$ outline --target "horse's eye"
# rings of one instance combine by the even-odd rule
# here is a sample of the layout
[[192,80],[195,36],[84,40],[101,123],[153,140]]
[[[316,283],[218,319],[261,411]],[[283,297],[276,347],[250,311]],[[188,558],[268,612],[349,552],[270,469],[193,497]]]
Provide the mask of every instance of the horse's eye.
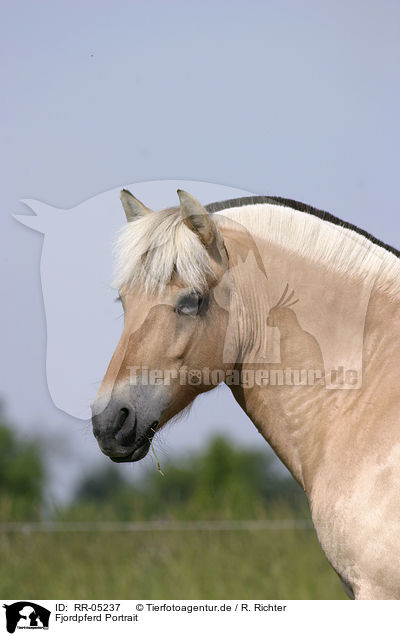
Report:
[[175,308],[175,310],[178,314],[182,315],[197,316],[204,304],[204,298],[199,294],[192,292],[179,298]]

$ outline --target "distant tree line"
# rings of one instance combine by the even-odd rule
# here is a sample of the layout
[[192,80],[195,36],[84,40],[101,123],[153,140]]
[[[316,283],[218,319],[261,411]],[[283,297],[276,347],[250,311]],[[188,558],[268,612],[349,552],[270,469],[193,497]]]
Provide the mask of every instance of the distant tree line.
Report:
[[0,405],[0,522],[24,520],[39,520],[43,512],[45,479],[45,471],[43,459],[38,445],[34,442],[21,440],[17,437],[12,428],[6,421],[3,409]]
[[37,520],[45,513],[58,520],[122,520],[175,519],[179,520],[220,519],[248,519],[271,518],[284,515],[304,517],[308,512],[305,496],[302,490],[291,477],[279,474],[272,456],[266,451],[238,448],[226,439],[219,437],[212,439],[205,450],[169,460],[162,467],[165,476],[161,475],[156,467],[147,471],[139,482],[131,484],[114,465],[106,463],[83,478],[77,488],[71,504],[45,511],[45,497],[46,475],[44,460],[38,443],[20,440],[5,420],[4,414],[0,412],[0,521]]

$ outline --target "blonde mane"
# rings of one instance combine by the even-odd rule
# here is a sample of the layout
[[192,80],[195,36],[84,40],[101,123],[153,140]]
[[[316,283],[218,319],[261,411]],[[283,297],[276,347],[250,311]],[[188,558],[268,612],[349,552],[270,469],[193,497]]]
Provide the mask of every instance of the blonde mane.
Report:
[[183,223],[179,208],[169,208],[161,211],[150,213],[124,226],[119,235],[114,247],[115,263],[115,277],[112,285],[118,288],[127,284],[133,286],[138,285],[144,288],[147,293],[162,293],[175,272],[184,285],[198,292],[204,292],[207,288],[207,278],[213,275],[208,254],[206,250],[196,235]]
[[390,296],[398,297],[400,293],[400,259],[393,253],[354,230],[333,223],[320,217],[285,206],[266,203],[262,203],[224,209],[218,213],[244,226],[252,236],[261,238],[268,244],[279,245],[287,251],[295,253],[309,262],[322,263],[329,269],[336,271],[339,275],[362,280],[373,275],[376,279],[376,287]]
[[[297,254],[309,261],[321,263],[343,275],[361,279],[372,275],[376,277],[378,288],[392,296],[400,295],[400,258],[354,230],[334,224],[326,220],[292,208],[268,203],[253,204],[223,209],[212,217],[221,230],[231,219],[242,226],[254,237],[258,237],[271,244],[280,245],[286,250]],[[207,290],[207,278],[212,275],[208,253],[198,238],[182,221],[180,210],[176,207],[148,214],[138,220],[129,223],[122,229],[115,245],[115,257],[116,263],[114,284],[117,288],[127,284],[143,286],[148,293],[161,293],[175,272],[185,285],[197,291]]]

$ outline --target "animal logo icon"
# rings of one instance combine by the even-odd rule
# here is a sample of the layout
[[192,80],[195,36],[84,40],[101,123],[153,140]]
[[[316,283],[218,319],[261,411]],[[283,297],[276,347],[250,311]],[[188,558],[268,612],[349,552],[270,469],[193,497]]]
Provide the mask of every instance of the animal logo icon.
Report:
[[30,629],[48,629],[51,611],[37,604],[30,601],[20,601],[12,604],[4,604],[3,606],[6,611],[6,627],[8,632],[13,634],[17,628]]

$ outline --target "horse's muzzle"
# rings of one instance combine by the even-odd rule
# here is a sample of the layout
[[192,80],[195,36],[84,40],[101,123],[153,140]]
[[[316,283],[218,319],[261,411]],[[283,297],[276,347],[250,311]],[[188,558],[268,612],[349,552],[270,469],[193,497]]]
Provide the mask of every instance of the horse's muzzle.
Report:
[[93,413],[92,421],[93,431],[102,452],[116,462],[133,462],[142,459],[147,453],[158,425],[158,420],[154,420],[145,422],[140,420],[134,407],[127,401],[121,401],[113,398],[101,412]]

